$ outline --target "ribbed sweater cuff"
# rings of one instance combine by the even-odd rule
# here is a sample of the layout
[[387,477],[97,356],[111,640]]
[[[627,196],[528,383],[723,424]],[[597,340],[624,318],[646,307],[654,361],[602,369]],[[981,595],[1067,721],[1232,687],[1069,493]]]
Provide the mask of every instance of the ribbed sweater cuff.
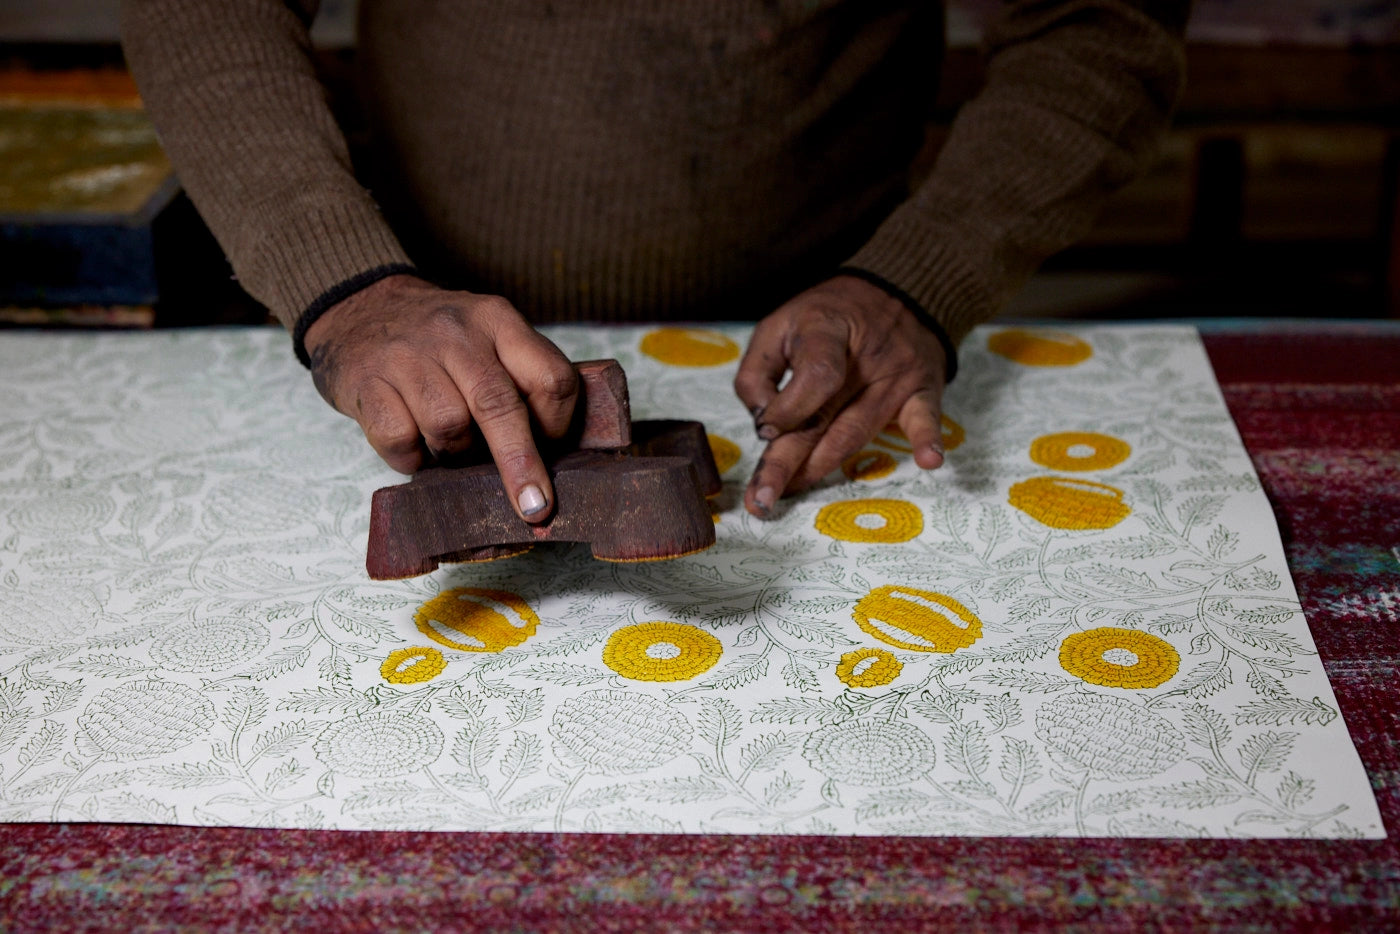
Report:
[[973,327],[991,318],[997,309],[973,263],[952,248],[950,234],[935,232],[926,224],[896,212],[857,253],[844,264],[848,269],[861,270],[907,295],[906,305],[911,302],[941,327],[950,344],[956,348]]
[[326,291],[310,304],[297,321],[293,331],[293,347],[298,360],[309,369],[311,361],[305,346],[306,335],[310,328],[331,308],[352,295],[389,276],[404,274],[415,275],[418,271],[410,264],[387,264],[358,274]]
[[315,205],[302,204],[291,206],[262,227],[274,232],[262,239],[250,261],[250,267],[240,273],[255,296],[262,300],[288,329],[295,331],[305,312],[334,289],[368,272],[389,267],[410,267],[412,263],[374,204],[366,197],[342,197],[325,198]]
[[901,288],[868,270],[852,266],[844,266],[837,269],[837,274],[853,276],[876,286],[900,301],[914,316],[919,322],[935,336],[945,354],[944,383],[951,383],[957,373],[959,364],[956,347],[945,328],[927,312],[919,302]]

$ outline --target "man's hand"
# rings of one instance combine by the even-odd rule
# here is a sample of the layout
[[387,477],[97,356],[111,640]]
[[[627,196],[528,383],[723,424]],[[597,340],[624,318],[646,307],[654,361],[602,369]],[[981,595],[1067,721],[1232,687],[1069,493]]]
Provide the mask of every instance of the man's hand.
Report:
[[356,420],[373,448],[393,468],[407,474],[422,466],[427,456],[459,452],[471,445],[477,431],[488,445],[510,499],[525,522],[542,522],[551,514],[554,500],[551,484],[532,437],[532,421],[547,437],[559,437],[568,430],[578,392],[577,373],[565,355],[551,342],[533,329],[507,301],[498,297],[442,290],[413,276],[398,275],[383,279],[329,309],[307,332],[305,341],[317,390],[334,408]]
[[[735,392],[753,414],[759,437],[769,442],[745,493],[745,507],[755,516],[766,517],[781,494],[803,491],[826,475],[894,420],[912,444],[916,464],[928,470],[942,465],[941,403],[946,361],[941,344],[900,301],[874,285],[856,277],[838,276],[802,293],[759,322],[735,378]],[[779,384],[790,370],[792,376],[780,391]]]

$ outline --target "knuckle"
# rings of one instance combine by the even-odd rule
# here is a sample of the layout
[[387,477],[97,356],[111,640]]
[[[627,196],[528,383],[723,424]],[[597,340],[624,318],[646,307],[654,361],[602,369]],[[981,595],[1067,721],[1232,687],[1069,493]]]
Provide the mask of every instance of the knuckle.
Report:
[[566,362],[561,361],[555,365],[548,366],[541,372],[537,381],[537,392],[542,400],[551,403],[562,403],[573,397],[578,392],[579,382],[576,370]]
[[481,422],[494,422],[512,415],[521,408],[522,404],[518,390],[508,378],[484,380],[473,387],[470,396],[470,408]]
[[473,311],[486,317],[494,319],[513,318],[519,315],[513,304],[503,297],[495,295],[487,295],[476,298]]

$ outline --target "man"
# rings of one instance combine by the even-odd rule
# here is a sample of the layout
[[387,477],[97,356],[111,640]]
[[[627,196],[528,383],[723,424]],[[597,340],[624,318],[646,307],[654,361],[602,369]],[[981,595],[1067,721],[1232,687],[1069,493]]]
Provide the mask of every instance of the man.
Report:
[[531,430],[556,437],[566,429],[578,390],[569,362],[529,321],[760,318],[734,384],[767,447],[744,496],[749,511],[765,517],[780,496],[812,485],[894,419],[909,438],[921,468],[941,465],[940,395],[956,368],[955,346],[972,326],[991,317],[1044,257],[1084,234],[1104,197],[1136,174],[1150,156],[1180,91],[1186,3],[1167,0],[1019,0],[989,29],[987,86],[960,114],[931,174],[911,195],[906,178],[936,86],[943,43],[942,6],[910,0],[361,0],[358,61],[375,162],[358,176],[312,66],[307,33],[317,0],[127,0],[123,28],[127,57],[176,170],[248,289],[288,327],[324,398],[356,421],[385,462],[404,472],[483,437],[522,519],[545,522],[555,503]]

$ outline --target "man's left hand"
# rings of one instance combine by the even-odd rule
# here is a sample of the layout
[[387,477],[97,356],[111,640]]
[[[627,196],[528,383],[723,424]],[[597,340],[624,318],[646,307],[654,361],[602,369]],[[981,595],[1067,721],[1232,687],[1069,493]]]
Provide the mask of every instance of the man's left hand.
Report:
[[[807,489],[831,472],[893,420],[909,439],[917,465],[929,470],[942,465],[941,401],[945,378],[946,356],[938,340],[899,299],[856,276],[837,276],[796,296],[757,325],[733,383],[738,397],[752,412],[759,437],[769,442],[745,493],[745,507],[754,515],[767,518],[779,496]],[[778,389],[789,370],[791,378]]]

